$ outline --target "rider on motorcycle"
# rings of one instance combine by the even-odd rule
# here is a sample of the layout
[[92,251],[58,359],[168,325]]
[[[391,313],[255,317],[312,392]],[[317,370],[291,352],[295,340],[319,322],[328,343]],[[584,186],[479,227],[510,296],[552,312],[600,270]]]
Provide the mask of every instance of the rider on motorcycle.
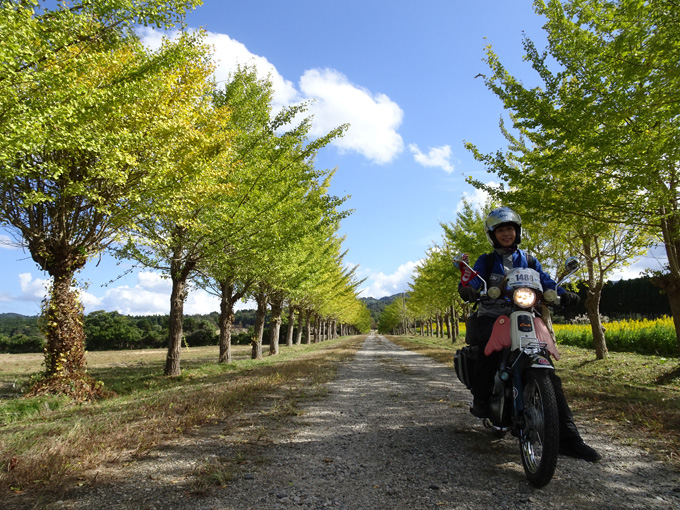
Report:
[[[472,268],[491,286],[499,286],[507,269],[515,267],[530,267],[538,272],[544,289],[556,289],[562,305],[567,306],[579,303],[579,296],[560,287],[542,269],[541,264],[535,259],[516,247],[521,241],[521,220],[519,214],[507,207],[501,207],[490,212],[484,223],[485,232],[494,249],[493,253],[480,255]],[[480,300],[478,311],[468,321],[466,337],[467,344],[478,345],[478,353],[471,381],[473,399],[472,414],[481,418],[491,417],[489,402],[495,373],[500,365],[500,352],[495,352],[488,356],[484,355],[484,349],[491,335],[494,323],[498,317],[509,313],[509,305],[503,300]],[[551,369],[550,374],[557,399],[560,424],[560,453],[566,455],[594,462],[600,459],[600,455],[583,441],[573,420],[573,416],[563,392],[560,378]],[[463,300],[474,303],[477,299],[481,281],[474,279],[466,285],[459,285],[459,293]]]

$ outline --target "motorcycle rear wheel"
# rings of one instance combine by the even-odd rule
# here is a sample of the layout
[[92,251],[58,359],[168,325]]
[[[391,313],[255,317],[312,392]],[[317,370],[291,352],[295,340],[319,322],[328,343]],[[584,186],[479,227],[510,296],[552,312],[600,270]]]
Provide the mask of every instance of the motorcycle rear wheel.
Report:
[[529,370],[526,376],[523,393],[524,405],[524,422],[520,435],[520,449],[523,466],[527,478],[531,484],[537,487],[543,487],[552,479],[556,466],[559,449],[559,421],[557,405],[554,389],[547,370]]

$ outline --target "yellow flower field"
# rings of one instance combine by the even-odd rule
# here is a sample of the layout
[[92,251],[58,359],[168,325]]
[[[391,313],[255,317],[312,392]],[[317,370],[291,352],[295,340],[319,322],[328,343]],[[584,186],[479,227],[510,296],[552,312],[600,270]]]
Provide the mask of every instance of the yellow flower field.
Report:
[[[654,320],[627,320],[604,323],[606,344],[608,348],[613,351],[634,352],[645,354],[654,354],[674,356],[678,355],[678,346],[673,319],[667,316]],[[589,348],[593,347],[592,327],[588,324],[555,324],[554,328],[558,342],[563,344]]]

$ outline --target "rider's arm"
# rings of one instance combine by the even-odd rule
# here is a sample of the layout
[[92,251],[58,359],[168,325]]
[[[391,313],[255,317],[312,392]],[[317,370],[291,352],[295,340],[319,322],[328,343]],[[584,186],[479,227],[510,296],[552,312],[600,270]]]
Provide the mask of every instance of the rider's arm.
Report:
[[558,287],[556,283],[548,274],[544,272],[540,263],[537,259],[535,262],[536,267],[535,268],[538,273],[539,273],[542,286],[544,290],[551,289],[556,289],[558,296],[562,296],[566,291],[562,287]]

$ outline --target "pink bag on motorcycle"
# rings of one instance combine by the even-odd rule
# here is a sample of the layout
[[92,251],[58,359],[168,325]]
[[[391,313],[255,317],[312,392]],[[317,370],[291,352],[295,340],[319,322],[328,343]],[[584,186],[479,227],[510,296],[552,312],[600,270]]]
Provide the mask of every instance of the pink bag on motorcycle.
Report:
[[[502,315],[496,319],[490,338],[483,353],[487,356],[494,352],[503,350],[501,349],[511,346],[511,333],[510,329],[511,323],[509,316]],[[543,320],[537,316],[534,320],[534,325],[539,341],[545,343],[549,352],[555,360],[560,360],[560,355],[549,331]]]
[[503,350],[501,349],[511,346],[510,323],[509,317],[502,315],[496,319],[492,331],[490,338],[485,348],[484,353],[487,356],[494,352]]

